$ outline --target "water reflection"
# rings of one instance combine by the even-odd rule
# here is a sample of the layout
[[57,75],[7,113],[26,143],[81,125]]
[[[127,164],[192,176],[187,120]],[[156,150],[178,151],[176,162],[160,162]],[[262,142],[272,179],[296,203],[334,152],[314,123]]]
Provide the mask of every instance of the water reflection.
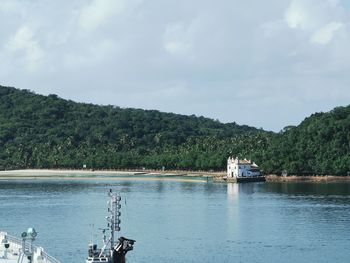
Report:
[[[90,224],[94,223],[96,227],[105,227],[106,205],[106,195],[109,187],[122,192],[123,201],[122,212],[122,234],[137,239],[137,245],[130,255],[130,262],[178,262],[180,257],[189,262],[232,262],[234,257],[239,262],[280,262],[282,257],[282,262],[347,262],[350,237],[350,193],[349,184],[291,183],[270,183],[228,184],[193,182],[147,181],[143,180],[133,181],[127,180],[123,181],[94,180],[90,181],[30,181],[0,182],[0,228],[15,234],[32,224],[40,231],[38,243],[44,245],[46,250],[64,262],[84,262],[87,242],[90,238]],[[210,246],[213,236],[217,241],[219,246]]]
[[235,183],[228,183],[227,186],[227,194],[229,199],[238,199],[239,189],[239,184]]
[[350,195],[350,182],[320,182],[316,183],[312,182],[272,182],[270,183],[266,183],[264,189],[265,191],[274,193],[292,195],[346,195],[344,196]]
[[162,181],[158,181],[156,185],[156,190],[158,193],[162,193],[164,190],[164,182]]
[[132,182],[130,181],[123,181],[121,182],[116,182],[118,183],[114,182],[114,184],[115,184],[121,188],[119,191],[123,192],[121,193],[126,193],[131,192],[132,184]]
[[222,193],[224,187],[222,185],[218,184],[216,184],[209,182],[210,183],[205,183],[203,184],[204,190],[205,193],[210,194],[218,193]]
[[249,196],[259,192],[261,192],[261,190],[265,183],[231,183],[227,184],[227,192],[228,196],[232,196],[232,195],[237,197],[239,195],[243,194]]
[[190,183],[183,181],[184,182],[180,182],[180,184],[182,191],[187,192],[194,192],[199,185],[196,183]]

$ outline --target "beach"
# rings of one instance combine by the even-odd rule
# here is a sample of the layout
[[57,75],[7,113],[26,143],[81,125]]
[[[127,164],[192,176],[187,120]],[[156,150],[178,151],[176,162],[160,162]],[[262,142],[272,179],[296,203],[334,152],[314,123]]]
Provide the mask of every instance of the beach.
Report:
[[[10,170],[0,171],[0,180],[33,179],[54,179],[79,180],[84,179],[88,180],[90,179],[113,180],[171,180],[175,181],[184,180],[189,180],[192,178],[197,178],[196,181],[201,178],[205,179],[213,177],[219,178],[227,174],[224,172],[217,172],[172,170],[167,171],[155,170],[100,170],[78,169],[74,170],[70,169],[23,169],[19,170]],[[266,181],[271,182],[281,182],[304,181],[320,182],[335,181],[350,181],[350,176],[321,175],[307,176],[299,176],[293,175],[284,177],[275,175],[266,175]]]
[[44,180],[48,180],[52,179],[59,180],[59,179],[66,180],[155,180],[178,181],[187,181],[206,182],[208,177],[212,177],[214,175],[206,174],[201,172],[195,173],[186,173],[183,171],[148,171],[130,170],[126,171],[112,170],[76,170],[54,169],[24,169],[20,170],[12,170],[0,171],[0,180],[35,180],[39,179]]

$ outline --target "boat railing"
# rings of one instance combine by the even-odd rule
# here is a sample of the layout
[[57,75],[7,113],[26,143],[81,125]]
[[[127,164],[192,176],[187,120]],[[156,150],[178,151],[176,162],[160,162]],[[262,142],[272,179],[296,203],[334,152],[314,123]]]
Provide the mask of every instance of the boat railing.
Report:
[[55,263],[61,263],[60,261],[54,258],[48,254],[43,250],[42,250],[41,254],[45,260],[46,259],[48,262]]
[[7,240],[11,243],[17,244],[17,245],[21,246],[22,244],[22,240],[19,238],[12,236],[11,236],[7,234],[5,235]]
[[[44,262],[49,263],[61,263],[60,261],[51,256],[45,252],[43,248],[35,245],[33,245],[33,252],[36,254],[38,254],[43,258]],[[4,232],[0,232],[0,237],[3,238],[7,237],[6,238],[8,242],[18,247],[18,248],[22,248],[23,241],[20,238],[9,235],[8,234]],[[26,250],[30,248],[30,245],[27,241],[25,244],[25,248]]]

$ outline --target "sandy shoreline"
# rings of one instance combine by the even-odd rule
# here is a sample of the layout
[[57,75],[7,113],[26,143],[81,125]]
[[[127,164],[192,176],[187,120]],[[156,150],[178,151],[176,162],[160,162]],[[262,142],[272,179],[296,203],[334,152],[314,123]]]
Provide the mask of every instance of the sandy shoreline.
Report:
[[13,177],[20,176],[33,176],[37,177],[46,176],[44,177],[51,176],[58,176],[79,175],[127,175],[131,176],[132,175],[140,174],[142,173],[134,172],[112,171],[101,171],[79,170],[66,170],[46,169],[25,169],[21,170],[12,170],[0,171],[0,177],[5,176],[9,176]]
[[[208,181],[208,177],[222,177],[226,172],[180,171],[168,171],[146,170],[119,170],[121,171],[113,170],[82,170],[48,169],[24,169],[22,170],[14,170],[0,171],[0,180],[11,180],[20,179],[24,180],[47,179],[45,180],[53,179],[76,180],[121,180],[151,180],[186,181]],[[284,177],[273,175],[266,175],[266,182],[297,182],[301,181],[310,182],[346,181],[350,181],[350,176],[335,176],[331,175],[323,176],[292,176]]]
[[58,169],[23,169],[19,170],[6,170],[0,171],[0,176],[53,176],[76,175],[115,175],[113,176],[121,175],[125,176],[146,175],[172,176],[220,176],[224,173],[216,172],[204,172],[200,171],[196,172],[190,171],[174,171],[168,170],[170,171],[148,170],[86,170],[80,170]]
[[46,176],[36,177],[31,176],[23,177],[18,176],[16,177],[4,177],[0,176],[0,183],[2,180],[5,181],[11,180],[9,181],[18,180],[60,180],[71,181],[82,180],[87,181],[85,180],[112,181],[128,181],[126,180],[135,181],[164,181],[185,182],[207,183],[207,181],[203,179],[178,178],[158,177],[160,178],[140,177],[125,177],[121,176],[115,177],[55,177]]
[[80,170],[48,169],[24,169],[22,170],[14,170],[0,171],[0,180],[38,180],[36,179],[45,180],[55,179],[70,180],[153,180],[176,181],[180,181],[207,182],[207,178],[213,175],[206,175],[200,172],[196,173],[186,173],[182,171],[144,171],[122,171],[100,170]]

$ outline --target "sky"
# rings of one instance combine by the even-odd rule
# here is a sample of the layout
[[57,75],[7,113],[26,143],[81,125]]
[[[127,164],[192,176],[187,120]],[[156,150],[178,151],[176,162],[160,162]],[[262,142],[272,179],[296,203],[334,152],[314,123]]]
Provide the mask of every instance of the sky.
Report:
[[131,0],[0,0],[0,85],[32,90],[40,95],[56,94],[60,97],[80,102],[157,110],[176,113],[209,117],[224,122],[235,122],[269,130],[278,131],[288,125],[297,125],[306,117],[315,112],[328,111],[337,106],[350,105],[350,0]]

